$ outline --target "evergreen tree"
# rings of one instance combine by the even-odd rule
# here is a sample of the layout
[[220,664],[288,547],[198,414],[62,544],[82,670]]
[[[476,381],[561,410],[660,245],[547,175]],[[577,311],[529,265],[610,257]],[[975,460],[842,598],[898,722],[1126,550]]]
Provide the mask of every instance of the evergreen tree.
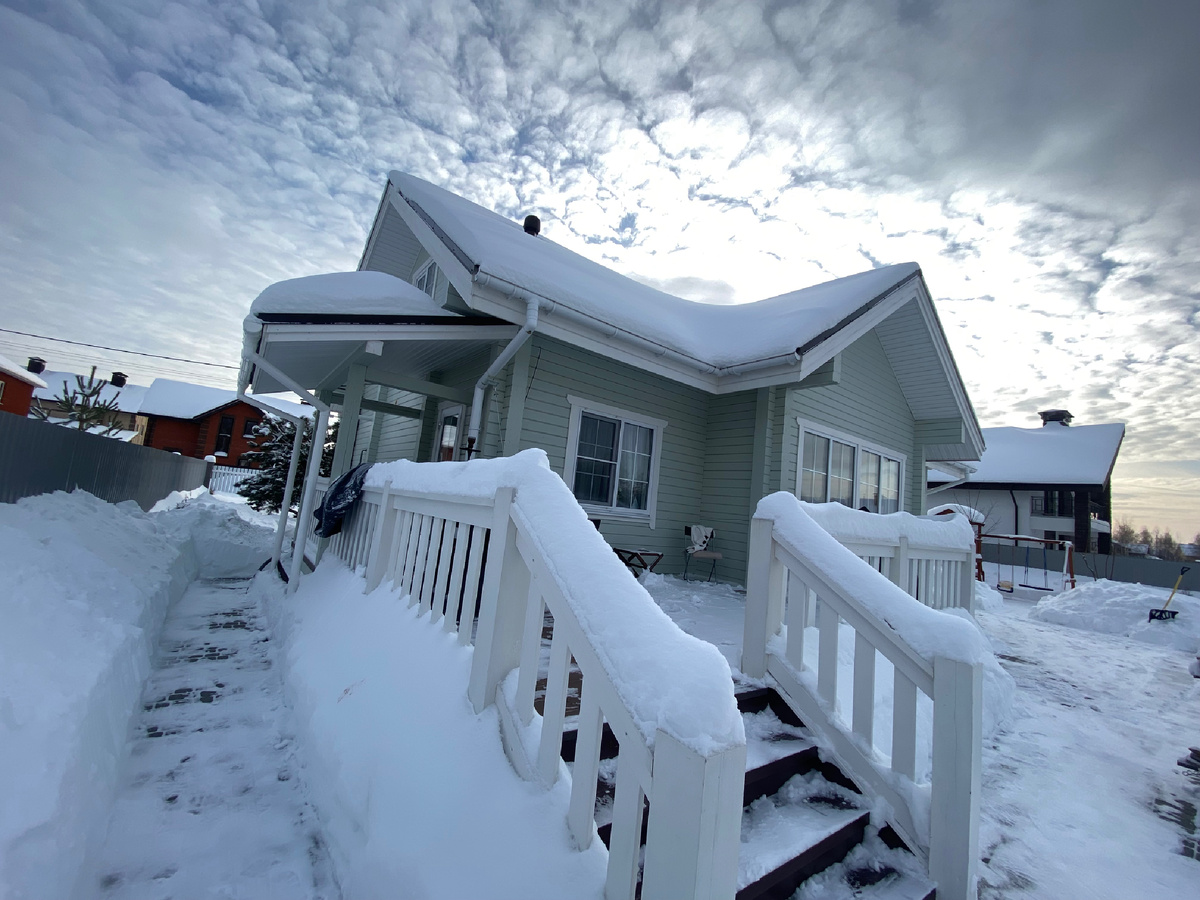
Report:
[[100,400],[100,394],[108,381],[95,378],[96,369],[94,365],[86,381],[82,375],[75,375],[76,388],[68,388],[67,381],[63,382],[61,394],[53,398],[59,409],[47,410],[36,397],[30,414],[41,421],[50,421],[67,426],[74,425],[81,431],[92,431],[103,436],[109,436],[121,430],[121,425],[118,418],[120,411],[117,401],[120,395],[119,391],[109,400]]
[[[291,422],[268,414],[255,429],[255,437],[249,442],[257,448],[243,454],[242,459],[246,464],[257,468],[256,474],[238,484],[238,493],[247,499],[250,506],[258,511],[277,512],[281,509],[296,430]],[[312,426],[312,420],[306,420],[306,431],[302,444],[290,512],[297,512],[302,496],[309,455],[309,438],[307,432]],[[323,476],[328,476],[331,469],[333,453],[337,438],[338,426],[336,422],[326,435],[319,472]]]

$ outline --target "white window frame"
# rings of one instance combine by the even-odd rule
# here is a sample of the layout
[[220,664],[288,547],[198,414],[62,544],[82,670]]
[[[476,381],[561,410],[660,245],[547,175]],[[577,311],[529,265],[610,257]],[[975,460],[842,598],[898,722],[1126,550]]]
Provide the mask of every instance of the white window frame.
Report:
[[626,519],[647,522],[650,528],[655,528],[661,453],[664,435],[668,421],[618,408],[589,399],[568,395],[567,399],[571,407],[566,448],[563,478],[569,489],[573,490],[576,462],[577,458],[581,416],[584,412],[652,429],[653,434],[647,503],[645,511],[588,503],[581,504],[588,513],[598,517]]
[[[893,449],[866,441],[859,437],[832,429],[814,422],[797,418],[799,427],[796,466],[795,496],[800,496],[803,475],[804,439],[806,432],[854,447],[855,453],[853,483],[853,509],[859,509],[862,504],[859,494],[860,470],[861,453],[869,452],[900,463],[898,511],[906,511],[906,495],[907,455]],[[830,478],[827,475],[826,496],[828,497]]]
[[[433,259],[429,259],[417,270],[412,283],[433,299],[436,299],[436,295],[438,275],[438,271],[436,263]],[[420,287],[420,283],[427,273],[431,275],[433,279],[430,291]]]

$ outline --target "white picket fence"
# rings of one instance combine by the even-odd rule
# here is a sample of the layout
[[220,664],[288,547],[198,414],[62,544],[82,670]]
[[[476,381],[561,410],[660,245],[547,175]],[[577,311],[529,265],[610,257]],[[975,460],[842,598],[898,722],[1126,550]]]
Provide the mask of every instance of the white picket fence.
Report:
[[211,493],[236,493],[238,487],[241,483],[257,473],[254,469],[241,468],[228,466],[214,465],[208,486]]
[[[923,595],[932,606],[951,594],[960,581],[908,545],[842,547],[791,495],[776,494],[761,501],[751,526],[742,671],[753,678],[771,676],[790,704],[833,751],[845,773],[889,805],[889,821],[926,860],[940,899],[974,897],[977,852],[982,700],[981,636],[966,622],[926,609],[889,580],[899,570],[909,595]],[[890,719],[891,753],[882,752],[875,735],[877,655],[894,668],[892,702],[881,718]],[[853,629],[853,678],[850,686],[838,684],[839,632],[842,621]],[[932,733],[923,747],[918,743],[918,692],[932,700]],[[805,630],[815,626],[819,646],[814,660],[805,655]],[[918,782],[919,763],[932,755],[932,778],[926,783]],[[850,554],[865,556],[872,569],[859,565]],[[837,709],[841,708],[851,710],[848,722]]]
[[821,505],[806,504],[802,507],[831,535],[869,565],[925,605],[935,609],[959,607],[975,612],[975,543],[969,524],[961,516],[939,517],[920,517],[904,514],[885,516],[847,509],[829,504]]
[[[620,584],[626,600],[654,604],[594,530],[561,481],[547,469],[537,499],[538,517],[519,507],[523,487],[497,487],[485,496],[412,490],[389,480],[384,487],[369,487],[325,550],[364,572],[368,592],[386,583],[474,650],[468,696],[477,712],[495,702],[499,712],[505,749],[516,771],[527,779],[551,786],[565,769],[560,758],[571,660],[582,674],[576,750],[566,825],[577,848],[586,849],[596,837],[594,816],[603,724],[607,722],[620,742],[605,895],[610,900],[634,898],[640,868],[645,900],[733,898],[736,888],[745,740],[724,741],[713,729],[708,753],[699,753],[664,726],[648,726],[646,711],[617,686],[630,681],[612,647],[597,647],[575,610],[589,583]],[[709,670],[688,667],[689,684],[720,684],[713,703],[714,721],[738,717],[731,679],[721,661],[704,656]],[[534,703],[546,609],[554,619],[540,728]],[[566,516],[580,531],[571,549],[551,539]],[[663,621],[662,646],[688,638]],[[644,862],[640,857],[643,812],[645,799],[650,804]],[[660,696],[670,692],[666,680],[681,673],[665,673]],[[423,464],[459,468],[465,464]]]

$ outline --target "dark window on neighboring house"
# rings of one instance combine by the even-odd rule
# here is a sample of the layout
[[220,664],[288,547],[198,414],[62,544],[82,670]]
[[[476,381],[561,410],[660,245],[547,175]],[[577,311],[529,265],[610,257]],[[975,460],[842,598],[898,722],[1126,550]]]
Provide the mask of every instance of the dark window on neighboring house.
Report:
[[216,442],[214,453],[227,455],[229,451],[234,425],[234,416],[225,415],[221,417]]
[[251,439],[256,437],[255,430],[261,423],[261,419],[257,419],[247,418],[245,421],[242,435],[244,438]]
[[1054,517],[1072,517],[1074,513],[1074,500],[1073,493],[1068,490],[1045,490],[1041,496],[1035,496],[1031,498],[1031,515]]
[[3,396],[5,387],[7,382],[0,380],[0,401],[2,401]]

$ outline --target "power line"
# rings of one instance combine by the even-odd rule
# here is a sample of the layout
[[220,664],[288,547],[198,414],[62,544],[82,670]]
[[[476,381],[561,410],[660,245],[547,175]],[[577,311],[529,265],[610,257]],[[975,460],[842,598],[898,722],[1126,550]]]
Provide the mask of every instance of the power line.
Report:
[[24,332],[11,329],[0,328],[0,332],[13,334],[45,340],[54,341],[79,346],[152,358],[161,359],[206,366],[237,370],[238,366],[196,360],[117,348]]

